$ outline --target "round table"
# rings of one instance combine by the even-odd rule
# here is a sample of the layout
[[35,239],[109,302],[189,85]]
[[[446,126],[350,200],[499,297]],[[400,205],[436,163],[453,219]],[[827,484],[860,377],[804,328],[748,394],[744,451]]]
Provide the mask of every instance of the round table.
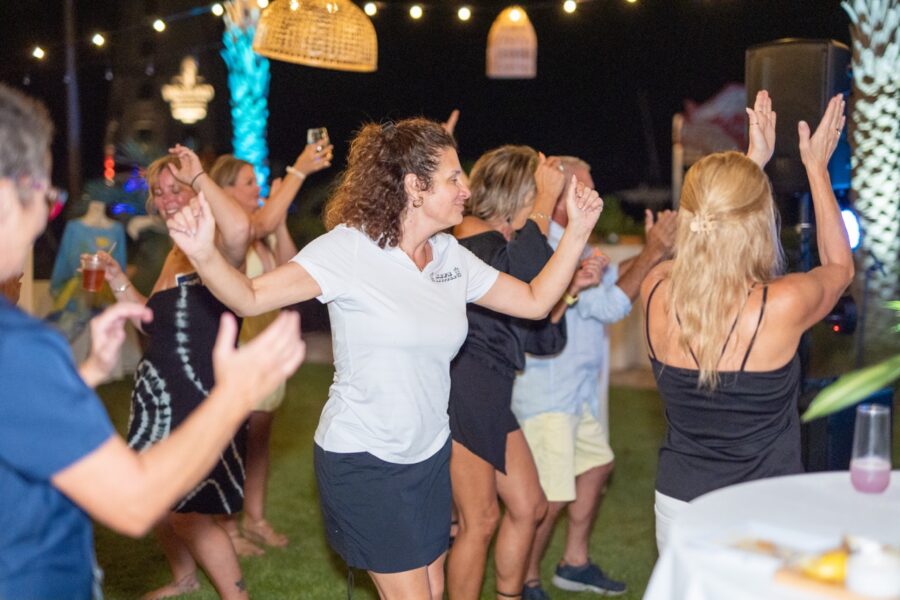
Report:
[[644,596],[644,600],[668,600],[757,599],[784,600],[818,598],[824,597],[811,590],[774,581],[781,562],[772,557],[736,549],[731,543],[740,539],[762,539],[802,551],[815,552],[837,546],[845,534],[863,536],[900,547],[900,471],[893,471],[891,486],[882,494],[863,494],[853,489],[848,471],[787,476],[748,482],[717,490],[695,499],[676,518],[671,528],[668,544],[657,562]]

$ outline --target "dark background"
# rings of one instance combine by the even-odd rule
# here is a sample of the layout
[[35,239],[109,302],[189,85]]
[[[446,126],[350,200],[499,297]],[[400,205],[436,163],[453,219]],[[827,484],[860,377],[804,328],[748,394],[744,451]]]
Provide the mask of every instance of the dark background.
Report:
[[[848,18],[835,0],[640,0],[633,5],[621,0],[582,1],[574,15],[564,14],[560,2],[522,1],[538,35],[538,78],[527,81],[490,80],[484,76],[486,35],[495,16],[512,0],[472,2],[473,18],[464,24],[454,14],[461,2],[425,2],[425,17],[416,23],[407,16],[408,2],[386,2],[374,20],[379,42],[379,68],[375,74],[362,74],[323,70],[272,61],[269,132],[270,152],[275,174],[303,148],[306,127],[327,125],[336,146],[336,162],[340,164],[349,138],[362,122],[420,114],[443,120],[455,106],[463,111],[457,131],[463,162],[474,160],[481,152],[504,143],[526,143],[547,153],[575,154],[590,161],[601,193],[631,187],[642,182],[667,185],[670,170],[671,116],[683,108],[684,100],[706,101],[728,82],[743,82],[745,50],[748,46],[785,37],[830,38],[849,44]],[[0,3],[0,79],[42,99],[48,104],[58,129],[54,147],[54,182],[66,182],[62,0]],[[125,0],[76,1],[83,145],[85,178],[100,177],[104,128],[108,117],[110,83],[103,78],[107,68],[145,69],[145,64],[115,65],[116,46],[150,22],[123,22]],[[221,153],[230,151],[230,122],[224,64],[218,55],[223,25],[207,13],[170,24],[146,59],[159,73],[176,74],[181,57],[192,52],[200,62],[200,71],[218,92],[210,110],[214,133],[197,142]],[[190,1],[144,1],[147,14],[165,16],[204,4]],[[87,42],[95,29],[112,33],[106,48],[97,50]],[[39,65],[29,55],[36,42],[48,49],[48,59]]]

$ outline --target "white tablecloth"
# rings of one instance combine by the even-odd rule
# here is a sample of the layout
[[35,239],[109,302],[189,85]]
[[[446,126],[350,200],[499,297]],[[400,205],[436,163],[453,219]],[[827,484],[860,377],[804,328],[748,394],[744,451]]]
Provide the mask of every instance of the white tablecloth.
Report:
[[740,484],[712,492],[696,499],[678,515],[671,528],[668,546],[658,560],[644,596],[644,600],[738,600],[749,599],[784,600],[817,598],[815,594],[773,581],[774,574],[779,565],[775,559],[734,549],[727,542],[742,538],[766,539],[802,550],[817,551],[837,545],[845,534],[865,536],[894,545],[900,545],[900,471],[892,472],[892,484],[883,494],[862,494],[852,489],[848,471],[781,477]]

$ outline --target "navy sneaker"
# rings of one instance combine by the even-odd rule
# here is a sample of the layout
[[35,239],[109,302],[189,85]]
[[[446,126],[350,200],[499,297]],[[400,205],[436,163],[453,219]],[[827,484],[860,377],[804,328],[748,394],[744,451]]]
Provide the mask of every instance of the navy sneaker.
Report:
[[626,593],[626,583],[613,580],[607,577],[597,565],[589,561],[587,564],[581,566],[557,565],[552,582],[555,587],[568,591],[589,591],[601,595],[617,596]]
[[[521,595],[521,600],[551,600],[550,597],[542,587],[539,580],[526,582]],[[537,585],[528,585],[528,583],[535,583],[536,581]]]

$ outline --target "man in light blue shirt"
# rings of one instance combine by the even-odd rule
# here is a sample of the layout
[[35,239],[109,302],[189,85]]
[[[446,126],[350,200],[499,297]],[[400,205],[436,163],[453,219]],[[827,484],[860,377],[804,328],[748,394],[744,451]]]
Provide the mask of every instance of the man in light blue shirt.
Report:
[[[655,223],[651,212],[647,210],[646,243],[640,254],[620,264],[608,266],[599,285],[582,291],[576,298],[564,297],[569,307],[565,315],[569,341],[563,351],[551,357],[527,357],[525,371],[518,376],[514,387],[512,405],[534,456],[542,486],[550,505],[547,516],[537,530],[529,561],[523,600],[548,600],[549,596],[540,586],[540,564],[556,520],[563,508],[568,507],[569,522],[564,554],[553,579],[554,586],[571,591],[590,591],[611,596],[625,593],[626,584],[608,578],[600,568],[588,559],[588,541],[607,479],[613,468],[613,453],[609,445],[606,424],[609,353],[608,325],[627,317],[639,292],[641,282],[652,267],[669,255],[674,244],[675,212],[662,212]],[[564,205],[558,204],[553,214],[548,235],[548,243],[555,249],[567,224]],[[563,157],[562,162],[568,174],[593,187],[589,164],[573,157]],[[584,259],[598,252],[588,245],[584,253]]]

